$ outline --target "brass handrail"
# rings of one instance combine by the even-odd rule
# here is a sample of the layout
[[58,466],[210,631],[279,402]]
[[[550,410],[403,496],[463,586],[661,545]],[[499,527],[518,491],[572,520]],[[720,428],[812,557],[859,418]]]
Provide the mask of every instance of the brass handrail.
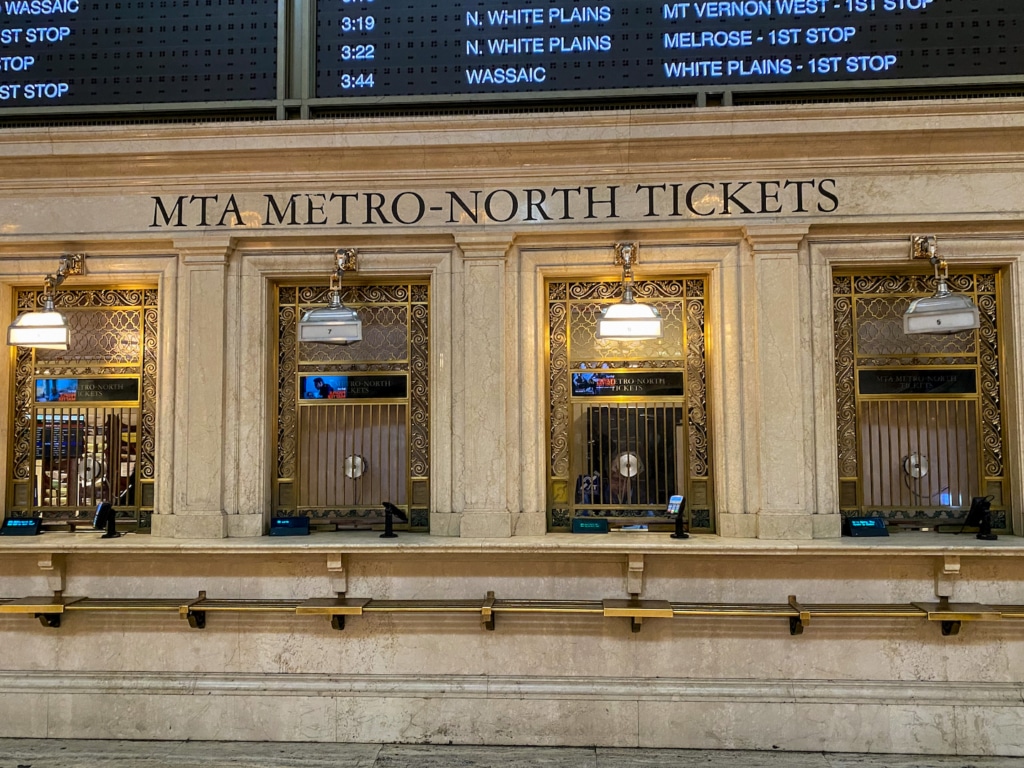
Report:
[[485,629],[494,630],[499,614],[587,615],[630,619],[633,631],[639,631],[645,619],[669,618],[690,620],[704,618],[775,618],[788,620],[791,634],[798,635],[815,619],[922,619],[939,623],[944,636],[958,634],[963,622],[1024,619],[1024,605],[989,605],[977,603],[951,603],[947,600],[901,604],[843,603],[802,604],[792,595],[786,603],[699,603],[641,599],[637,597],[598,600],[500,599],[490,592],[482,599],[375,599],[345,597],[298,599],[229,599],[208,598],[204,590],[194,598],[106,598],[68,597],[59,592],[50,595],[0,599],[0,615],[33,615],[48,627],[60,627],[62,614],[73,612],[137,612],[176,613],[194,628],[205,628],[207,613],[275,613],[300,616],[315,615],[328,617],[333,627],[343,630],[345,616],[360,616],[371,613],[416,614],[436,613],[477,615]]

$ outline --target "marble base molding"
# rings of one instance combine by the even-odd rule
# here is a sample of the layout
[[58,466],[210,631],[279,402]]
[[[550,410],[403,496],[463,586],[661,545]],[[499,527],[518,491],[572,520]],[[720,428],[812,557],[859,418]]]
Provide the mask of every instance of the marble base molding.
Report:
[[0,737],[49,738],[252,740],[656,747],[660,748],[817,750],[884,753],[1024,755],[1024,683],[654,679],[533,677],[376,675],[0,672]]

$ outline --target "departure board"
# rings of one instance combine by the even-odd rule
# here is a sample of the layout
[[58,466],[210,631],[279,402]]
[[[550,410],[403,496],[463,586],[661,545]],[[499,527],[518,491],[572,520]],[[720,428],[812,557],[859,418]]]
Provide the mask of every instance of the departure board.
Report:
[[316,93],[317,97],[522,96],[555,93],[585,97],[647,89],[713,89],[762,84],[805,85],[959,78],[986,79],[1024,75],[1024,0],[755,0],[688,2],[654,2],[638,0],[332,0],[318,5]]
[[0,112],[9,107],[47,108],[57,106],[153,104],[275,99],[277,92],[277,0],[0,0]]

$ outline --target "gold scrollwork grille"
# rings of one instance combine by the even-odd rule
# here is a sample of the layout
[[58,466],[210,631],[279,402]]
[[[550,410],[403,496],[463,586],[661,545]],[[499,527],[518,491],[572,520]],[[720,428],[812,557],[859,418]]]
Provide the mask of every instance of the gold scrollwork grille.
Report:
[[[155,443],[158,352],[157,337],[159,314],[157,289],[151,288],[59,290],[55,295],[55,307],[65,315],[71,329],[71,347],[66,351],[18,348],[14,352],[14,415],[9,504],[13,516],[39,516],[49,522],[89,522],[98,503],[110,500],[116,507],[120,527],[149,528],[155,495]],[[39,308],[41,291],[18,290],[15,297],[18,313]]]
[[549,406],[548,526],[553,531],[569,530],[573,517],[606,517],[614,524],[670,524],[665,512],[670,495],[679,494],[687,497],[686,515],[692,530],[713,532],[713,507],[706,381],[706,277],[635,281],[634,294],[638,301],[654,304],[663,315],[662,339],[626,342],[597,339],[596,322],[602,308],[621,299],[620,282],[553,280],[547,282],[549,367],[548,372]]
[[951,275],[950,290],[970,296],[980,309],[980,329],[947,335],[905,335],[901,319],[911,300],[934,293],[934,278],[930,275],[835,274],[832,279],[840,507],[844,515],[877,514],[894,521],[941,523],[962,518],[973,496],[991,495],[994,525],[1005,530],[1007,525],[1008,479],[1004,466],[999,324],[999,273],[990,270]]
[[363,323],[363,341],[349,346],[298,342],[298,319],[309,309],[328,304],[329,287],[282,285],[276,289],[278,323],[275,515],[309,515],[314,523],[357,526],[381,519],[383,501],[391,502],[409,514],[409,529],[425,531],[429,525],[430,438],[429,427],[429,284],[407,282],[375,285],[347,284],[342,289],[342,303],[358,311]]

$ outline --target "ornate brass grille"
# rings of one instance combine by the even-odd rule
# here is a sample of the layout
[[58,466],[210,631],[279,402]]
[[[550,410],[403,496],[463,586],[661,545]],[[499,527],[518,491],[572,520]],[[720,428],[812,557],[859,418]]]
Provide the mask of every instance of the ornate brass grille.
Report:
[[[621,298],[619,281],[548,281],[549,409],[548,523],[551,530],[568,530],[573,517],[600,516],[622,524],[670,524],[664,510],[672,493],[687,496],[686,514],[692,530],[713,531],[713,507],[706,380],[706,278],[694,277],[681,279],[636,281],[633,291],[637,300],[654,304],[663,316],[663,338],[655,340],[624,342],[596,338],[596,319],[602,309]],[[618,383],[609,388],[601,381],[613,379]]]
[[[158,307],[158,291],[152,288],[91,290],[59,290],[55,296],[55,307],[65,315],[71,328],[71,345],[68,351],[16,349],[14,370],[15,420],[12,430],[12,460],[8,504],[13,516],[41,516],[45,521],[89,522],[98,502],[112,501],[123,524],[148,529],[154,501]],[[19,290],[15,296],[19,313],[39,307],[41,291]]]
[[902,329],[902,316],[911,300],[934,293],[934,279],[929,275],[836,274],[833,278],[833,299],[840,508],[844,514],[876,513],[894,521],[943,521],[963,518],[972,496],[992,495],[994,524],[1005,529],[1009,495],[1003,459],[1003,423],[1000,368],[999,309],[999,274],[991,271],[951,275],[950,290],[969,295],[980,308],[980,329],[948,335],[905,335]]
[[[429,430],[429,287],[426,283],[405,283],[343,286],[342,303],[359,311],[363,324],[363,341],[349,346],[298,342],[298,318],[307,310],[328,303],[328,286],[279,286],[277,290],[278,335],[275,514],[310,516],[314,522],[353,526],[381,519],[383,501],[389,501],[409,513],[411,530],[428,530],[429,518],[430,435]],[[341,389],[322,397],[314,394],[314,386],[331,388],[340,381],[366,384],[359,399]]]

